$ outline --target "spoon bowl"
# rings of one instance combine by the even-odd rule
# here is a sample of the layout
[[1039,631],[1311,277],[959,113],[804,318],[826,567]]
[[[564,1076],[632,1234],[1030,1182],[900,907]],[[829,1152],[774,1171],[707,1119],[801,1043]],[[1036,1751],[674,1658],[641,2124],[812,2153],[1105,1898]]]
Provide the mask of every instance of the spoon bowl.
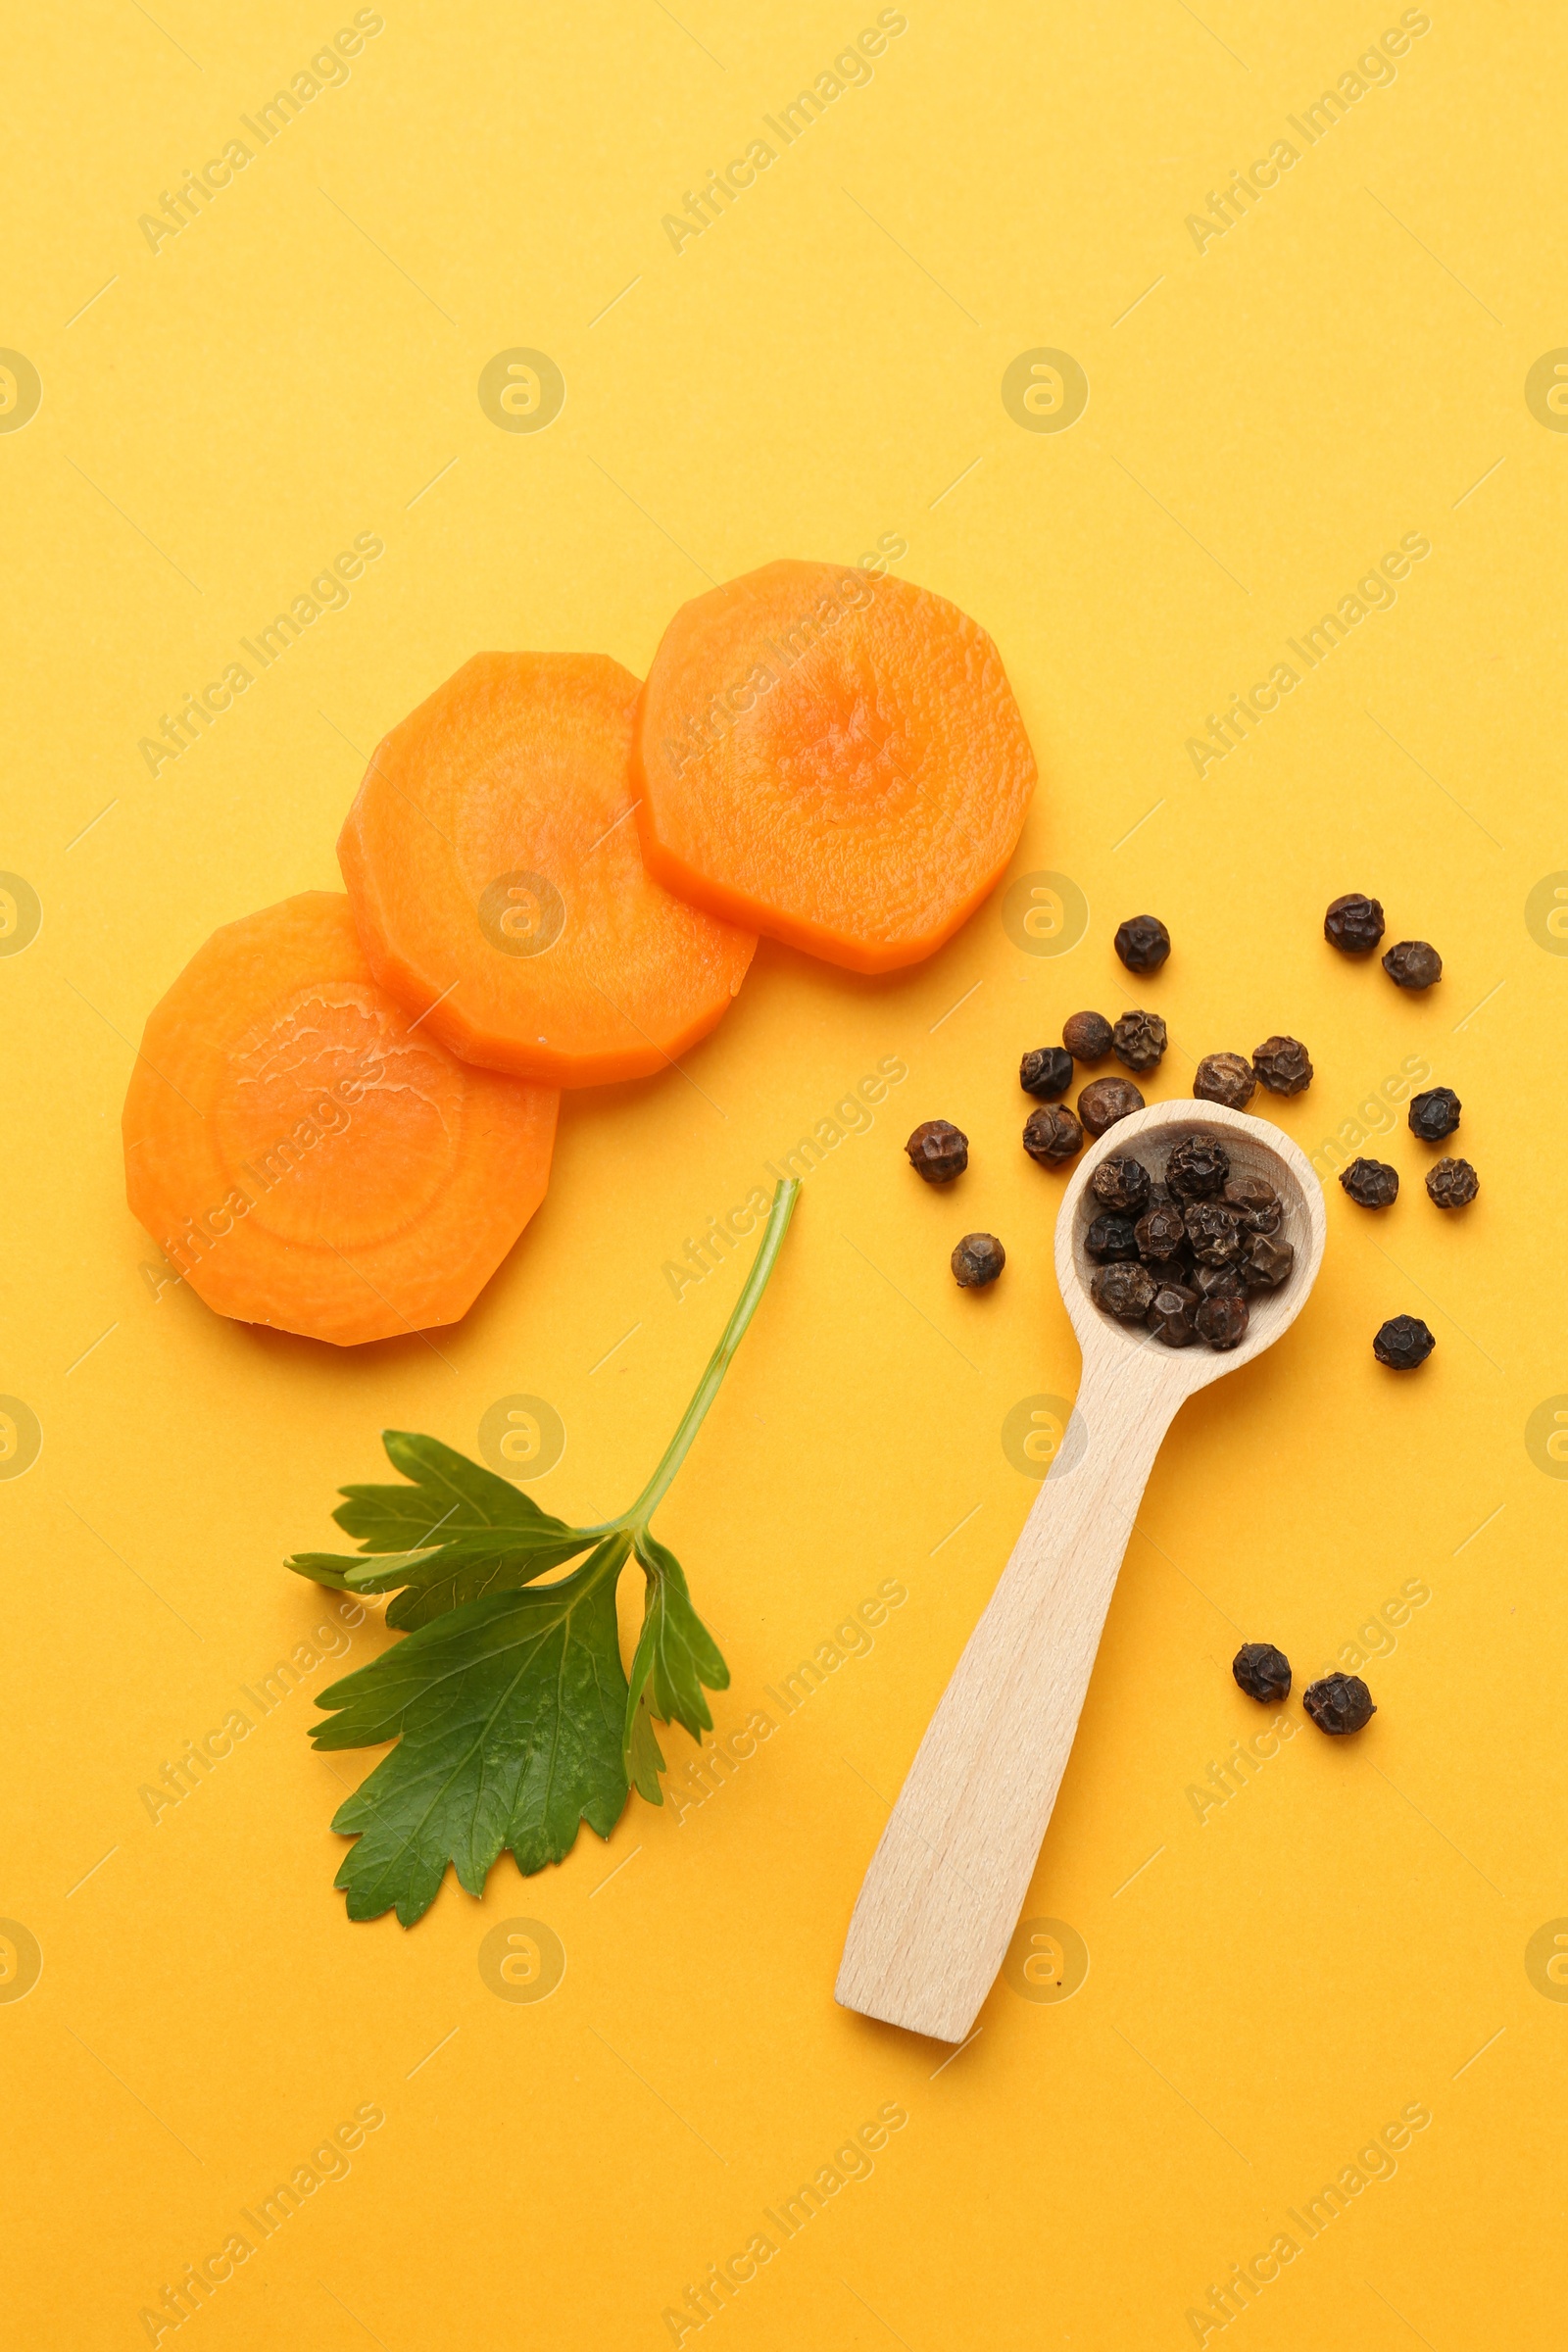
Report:
[[[1326,1237],[1326,1220],[1320,1184],[1300,1150],[1272,1123],[1211,1102],[1180,1099],[1155,1103],[1117,1122],[1083,1152],[1067,1187],[1057,1216],[1054,1250],[1057,1280],[1087,1366],[1092,1354],[1113,1360],[1118,1349],[1148,1360],[1180,1394],[1176,1401],[1251,1361],[1283,1335],[1301,1310],[1319,1270]],[[1250,1328],[1237,1348],[1220,1353],[1201,1346],[1170,1349],[1141,1326],[1121,1322],[1095,1304],[1088,1286],[1096,1268],[1084,1246],[1089,1227],[1102,1208],[1089,1186],[1095,1170],[1107,1157],[1139,1158],[1154,1182],[1162,1182],[1166,1160],[1178,1139],[1197,1134],[1222,1144],[1230,1156],[1232,1176],[1262,1178],[1278,1192],[1283,1212],[1278,1237],[1295,1249],[1294,1269],[1280,1289],[1250,1294]]]
[[[1055,1272],[1084,1358],[1072,1420],[1004,1573],[929,1724],[863,1882],[849,1930],[835,1995],[844,2006],[947,2041],[964,2040],[1001,1965],[1029,1887],[1083,1705],[1106,1611],[1148,1477],[1171,1419],[1188,1396],[1250,1363],[1284,1335],[1306,1302],[1322,1259],[1327,1225],[1319,1184],[1301,1151],[1271,1123],[1207,1102],[1162,1101],[1118,1122],[1085,1151],[1060,1201],[1055,1234]],[[1100,1206],[1089,1188],[1094,1170],[1111,1156],[1137,1157],[1159,1182],[1171,1148],[1189,1134],[1223,1142],[1234,1175],[1265,1178],[1283,1204],[1279,1236],[1295,1250],[1293,1270],[1279,1289],[1251,1294],[1248,1331],[1234,1349],[1171,1348],[1143,1326],[1122,1322],[1095,1304],[1085,1236]]]

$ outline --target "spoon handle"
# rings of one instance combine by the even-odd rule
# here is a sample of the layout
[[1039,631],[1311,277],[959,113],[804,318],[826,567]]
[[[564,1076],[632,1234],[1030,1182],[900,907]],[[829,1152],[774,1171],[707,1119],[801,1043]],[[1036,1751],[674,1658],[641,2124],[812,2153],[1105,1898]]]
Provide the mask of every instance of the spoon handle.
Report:
[[851,1922],[835,1992],[842,2005],[939,2039],[964,2039],[1001,1965],[1025,1898],[1073,1740],[1112,1591],[1148,1477],[1182,1393],[1138,1351],[1088,1364],[1069,1429],[1002,1576],[926,1730],[863,1882]]

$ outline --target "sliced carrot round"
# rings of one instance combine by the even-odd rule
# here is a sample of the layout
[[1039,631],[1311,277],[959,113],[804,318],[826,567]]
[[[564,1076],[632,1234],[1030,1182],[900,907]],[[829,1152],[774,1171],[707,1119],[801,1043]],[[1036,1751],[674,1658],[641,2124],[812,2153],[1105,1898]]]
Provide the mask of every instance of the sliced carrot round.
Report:
[[999,655],[987,633],[950,603],[907,582],[848,567],[782,560],[691,601],[675,615],[660,645],[640,701],[632,760],[646,860],[664,885],[710,911],[858,972],[882,972],[926,957],[957,929],[999,880],[1015,847],[1036,778],[1034,756]]
[[735,997],[755,952],[756,936],[669,895],[645,870],[634,814],[628,757],[638,682],[610,658],[578,655],[492,654],[477,656],[389,734],[376,752],[343,830],[338,854],[367,955],[377,977],[465,1060],[558,1087],[581,1087],[656,1074],[711,1030]]
[[542,1201],[548,1179],[560,1096],[461,1064],[372,978],[346,899],[332,892],[300,895],[220,929],[196,955],[150,1016],[122,1113],[128,1203],[172,1265],[217,1312],[344,1346],[386,1338],[459,1320]]

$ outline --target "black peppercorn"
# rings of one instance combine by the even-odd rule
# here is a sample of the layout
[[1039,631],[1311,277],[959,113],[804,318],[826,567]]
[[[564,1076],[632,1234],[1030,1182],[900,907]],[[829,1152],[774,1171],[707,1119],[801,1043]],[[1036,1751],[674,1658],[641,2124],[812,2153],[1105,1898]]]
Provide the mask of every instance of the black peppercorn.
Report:
[[1245,1057],[1230,1051],[1205,1055],[1197,1066],[1193,1082],[1193,1092],[1198,1098],[1218,1102],[1235,1109],[1245,1109],[1256,1090],[1257,1081],[1250,1062]]
[[1290,1097],[1305,1090],[1312,1080],[1313,1069],[1305,1048],[1298,1039],[1277,1035],[1266,1040],[1253,1052],[1252,1062],[1258,1079],[1270,1092]]
[[1097,1304],[1119,1319],[1136,1322],[1144,1319],[1156,1295],[1156,1285],[1147,1270],[1136,1261],[1118,1261],[1098,1267],[1091,1279],[1091,1295]]
[[1142,1162],[1130,1156],[1109,1155],[1099,1163],[1090,1177],[1090,1190],[1103,1207],[1136,1216],[1149,1201],[1152,1182]]
[[1155,971],[1164,963],[1172,950],[1170,936],[1164,923],[1151,914],[1134,916],[1117,927],[1113,943],[1116,954],[1126,968],[1138,971]]
[[960,1288],[981,1288],[995,1282],[1004,1268],[1005,1257],[1004,1247],[994,1235],[976,1232],[963,1237],[953,1250],[951,1260],[952,1270]]
[[1152,1205],[1137,1223],[1135,1231],[1139,1256],[1157,1269],[1185,1253],[1187,1236],[1184,1217],[1179,1203],[1165,1202]]
[[1333,945],[1347,955],[1363,956],[1372,953],[1379,944],[1385,928],[1384,911],[1379,901],[1356,892],[1337,898],[1328,907],[1324,922],[1325,935]]
[[1157,1015],[1144,1010],[1134,1009],[1120,1016],[1113,1026],[1113,1045],[1116,1055],[1128,1069],[1140,1073],[1155,1067],[1163,1057],[1167,1042],[1166,1023]]
[[1052,1101],[1063,1095],[1072,1082],[1074,1073],[1073,1057],[1064,1048],[1047,1047],[1025,1053],[1020,1062],[1019,1081],[1023,1090],[1043,1101]]
[[1379,1362],[1392,1369],[1403,1370],[1416,1368],[1426,1360],[1436,1346],[1435,1337],[1425,1323],[1417,1318],[1402,1314],[1385,1322],[1374,1337],[1373,1351]]
[[1424,990],[1442,979],[1443,959],[1427,942],[1409,941],[1396,944],[1382,958],[1383,968],[1398,987],[1413,990]]
[[1451,1089],[1440,1087],[1412,1096],[1408,1110],[1408,1122],[1411,1132],[1425,1142],[1439,1142],[1456,1130],[1460,1124],[1461,1102]]
[[1250,1319],[1250,1310],[1245,1297],[1224,1296],[1216,1292],[1204,1299],[1196,1311],[1195,1322],[1198,1337],[1214,1351],[1228,1351],[1238,1346],[1247,1333]]
[[1051,1104],[1030,1113],[1023,1130],[1024,1150],[1039,1163],[1051,1166],[1059,1165],[1076,1154],[1083,1145],[1084,1134],[1078,1119],[1062,1104]]
[[1435,1164],[1426,1177],[1426,1188],[1433,1202],[1441,1208],[1449,1209],[1465,1206],[1475,1200],[1479,1191],[1479,1179],[1471,1163],[1463,1159],[1446,1157]]
[[1352,1200],[1361,1206],[1378,1209],[1392,1205],[1397,1195],[1399,1184],[1398,1173],[1392,1165],[1358,1156],[1339,1175],[1342,1187]]
[[1268,1703],[1281,1700],[1289,1694],[1292,1679],[1289,1661],[1277,1647],[1267,1642],[1248,1642],[1241,1647],[1233,1660],[1232,1671],[1236,1683],[1245,1693],[1261,1702]]
[[1195,1316],[1199,1300],[1197,1293],[1180,1284],[1162,1280],[1147,1313],[1148,1325],[1154,1338],[1167,1347],[1182,1348],[1194,1345],[1198,1337]]
[[1188,1279],[1202,1298],[1241,1298],[1246,1297],[1245,1287],[1235,1266],[1219,1267],[1197,1263]]
[[1242,1255],[1242,1234],[1236,1212],[1219,1200],[1199,1200],[1190,1203],[1185,1210],[1185,1222],[1188,1240],[1200,1264],[1220,1267],[1237,1265]]
[[1165,1181],[1173,1197],[1185,1200],[1215,1198],[1220,1194],[1230,1173],[1230,1155],[1225,1146],[1214,1138],[1200,1134],[1183,1136],[1170,1151],[1165,1169]]
[[1130,1081],[1109,1077],[1091,1082],[1079,1095],[1077,1105],[1079,1119],[1090,1135],[1098,1138],[1121,1119],[1145,1107],[1145,1098]]
[[1309,1717],[1322,1732],[1331,1736],[1344,1736],[1361,1730],[1377,1710],[1365,1683],[1358,1677],[1336,1672],[1310,1684],[1303,1692],[1302,1703]]
[[1080,1011],[1069,1016],[1062,1026],[1063,1045],[1077,1062],[1093,1062],[1102,1059],[1111,1050],[1113,1038],[1112,1024],[1102,1014],[1093,1011]]
[[1280,1289],[1294,1269],[1295,1250],[1292,1245],[1267,1235],[1255,1234],[1249,1237],[1239,1268],[1244,1284],[1249,1291]]
[[1139,1254],[1135,1226],[1127,1217],[1107,1212],[1096,1217],[1087,1230],[1084,1243],[1086,1253],[1098,1263],[1136,1258]]
[[956,1178],[967,1167],[968,1144],[966,1136],[949,1121],[938,1119],[924,1122],[913,1131],[904,1148],[916,1171],[928,1184],[945,1184]]
[[1279,1196],[1272,1185],[1260,1177],[1243,1174],[1228,1177],[1223,1190],[1224,1201],[1236,1209],[1245,1231],[1270,1235],[1278,1232],[1284,1210]]

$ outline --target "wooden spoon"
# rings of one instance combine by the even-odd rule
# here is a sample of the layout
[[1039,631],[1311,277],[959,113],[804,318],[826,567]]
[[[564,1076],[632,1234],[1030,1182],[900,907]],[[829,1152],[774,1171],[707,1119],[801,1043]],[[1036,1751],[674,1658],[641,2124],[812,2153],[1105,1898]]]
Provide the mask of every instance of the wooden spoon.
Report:
[[[1084,1153],[1062,1199],[1055,1229],[1056,1276],[1083,1353],[1082,1381],[1068,1430],[993,1595],[931,1719],[866,1875],[852,1918],[835,1994],[843,2006],[953,2043],[964,2039],[1003,1961],[1033,1874],[1077,1726],[1115,1580],[1154,1457],[1174,1414],[1188,1396],[1247,1365],[1283,1335],[1303,1307],[1321,1263],[1326,1226],[1320,1184],[1298,1148],[1270,1123],[1203,1101],[1163,1101],[1120,1121]],[[1141,1327],[1118,1322],[1092,1302],[1084,1236],[1100,1205],[1087,1188],[1095,1167],[1108,1155],[1140,1156],[1157,1182],[1170,1147],[1184,1134],[1213,1136],[1229,1150],[1233,1174],[1262,1176],[1282,1198],[1280,1237],[1295,1246],[1295,1269],[1280,1291],[1251,1294],[1250,1329],[1235,1350],[1170,1349]]]

